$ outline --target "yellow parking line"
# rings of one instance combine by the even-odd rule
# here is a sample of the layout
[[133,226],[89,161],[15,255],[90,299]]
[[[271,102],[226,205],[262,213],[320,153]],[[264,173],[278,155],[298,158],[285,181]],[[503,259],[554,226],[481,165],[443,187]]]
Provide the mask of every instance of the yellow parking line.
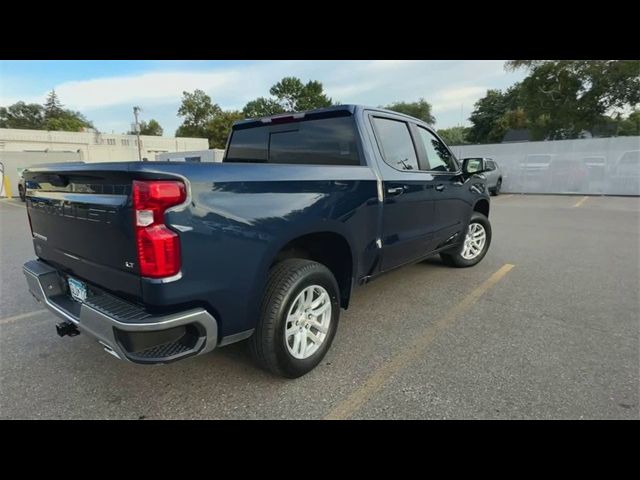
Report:
[[589,198],[588,196],[584,196],[577,202],[572,206],[575,208],[579,207]]
[[18,320],[35,316],[48,311],[49,310],[43,309],[39,310],[16,315],[0,319],[0,325],[4,325],[12,322]]
[[515,265],[505,264],[452,308],[434,324],[423,331],[413,343],[374,372],[365,383],[353,392],[326,415],[325,419],[332,420],[344,419],[348,418],[358,410],[378,391],[382,389],[390,377],[414,360],[418,358],[436,337],[442,331],[461,315],[467,311],[485,292],[501,280]]

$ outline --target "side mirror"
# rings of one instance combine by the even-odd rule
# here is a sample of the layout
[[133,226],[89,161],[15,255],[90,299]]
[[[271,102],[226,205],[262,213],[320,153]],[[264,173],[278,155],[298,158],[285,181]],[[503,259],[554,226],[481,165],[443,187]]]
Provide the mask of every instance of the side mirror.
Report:
[[476,157],[472,158],[467,158],[463,159],[462,165],[462,169],[464,173],[468,175],[472,175],[486,171],[486,166],[485,159],[480,157]]

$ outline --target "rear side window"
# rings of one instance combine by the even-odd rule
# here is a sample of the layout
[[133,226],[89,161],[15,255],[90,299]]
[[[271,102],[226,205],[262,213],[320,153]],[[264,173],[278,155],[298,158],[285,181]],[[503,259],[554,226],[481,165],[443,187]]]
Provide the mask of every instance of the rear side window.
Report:
[[352,117],[339,117],[302,121],[293,123],[271,125],[235,130],[231,138],[225,162],[262,162],[284,164],[356,165],[360,165],[354,121]]
[[236,130],[234,130],[229,145],[227,154],[224,162],[266,162],[268,157],[268,151],[269,127],[258,127]]
[[419,168],[415,148],[409,130],[407,123],[386,118],[374,117],[373,122],[383,155],[384,161],[391,166],[400,170],[406,170],[417,171]]

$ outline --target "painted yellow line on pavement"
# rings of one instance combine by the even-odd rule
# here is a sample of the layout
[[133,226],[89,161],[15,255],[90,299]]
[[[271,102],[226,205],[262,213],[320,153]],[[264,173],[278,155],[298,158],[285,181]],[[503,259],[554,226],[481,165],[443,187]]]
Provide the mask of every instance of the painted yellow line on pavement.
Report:
[[48,312],[49,311],[45,309],[41,309],[41,310],[34,311],[16,315],[0,319],[0,325],[11,323],[15,321],[34,316],[38,315],[42,313]]
[[579,207],[589,198],[588,196],[584,196],[577,202],[572,206],[575,208]]
[[376,370],[365,383],[353,392],[344,400],[339,403],[324,419],[331,420],[347,419],[363,406],[377,392],[382,389],[388,380],[396,373],[412,361],[418,358],[437,336],[440,333],[462,314],[466,312],[483,294],[502,279],[515,265],[505,264],[452,308],[434,324],[425,329],[414,342],[410,344],[407,348]]

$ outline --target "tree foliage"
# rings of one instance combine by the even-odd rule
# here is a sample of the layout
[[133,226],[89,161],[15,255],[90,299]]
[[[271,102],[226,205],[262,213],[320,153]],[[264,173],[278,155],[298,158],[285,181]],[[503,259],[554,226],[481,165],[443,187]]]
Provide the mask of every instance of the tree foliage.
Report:
[[333,104],[332,99],[325,94],[321,83],[317,81],[310,81],[305,84],[298,78],[294,77],[286,77],[271,87],[269,91],[273,98],[260,97],[247,103],[241,113],[248,118],[255,118],[290,112],[296,112],[331,106]]
[[213,103],[210,97],[204,91],[196,89],[193,93],[184,91],[181,105],[178,110],[178,116],[184,118],[182,123],[178,128],[175,135],[185,137],[207,138],[207,133],[206,128],[208,123],[214,116],[222,111],[219,105]]
[[[140,135],[161,136],[163,135],[163,130],[159,123],[155,119],[151,119],[148,123],[142,120],[139,125],[140,129]],[[130,135],[134,135],[137,133],[134,131],[130,131],[126,133]]]
[[470,143],[467,139],[469,128],[461,126],[457,126],[449,128],[436,130],[438,134],[448,146],[457,145],[464,145]]
[[209,141],[209,147],[222,149],[226,148],[226,143],[232,127],[233,123],[244,118],[242,112],[236,111],[221,111],[210,120],[206,127],[207,133],[207,137]]
[[430,125],[435,124],[436,120],[432,113],[432,106],[424,98],[420,98],[417,102],[396,102],[385,107],[384,108],[411,116],[419,119]]
[[617,135],[624,136],[640,136],[640,110],[636,109],[630,113],[626,119],[618,119],[617,131]]
[[44,113],[45,119],[54,119],[59,118],[65,115],[65,112],[61,103],[54,89],[52,89],[47,96],[44,106]]
[[469,118],[472,124],[467,137],[470,142],[475,143],[496,143],[501,141],[509,128],[526,128],[526,123],[521,116],[525,113],[518,106],[519,96],[519,84],[515,84],[504,92],[494,89],[488,90],[486,95],[475,103],[475,107]]
[[0,107],[0,128],[35,129],[55,131],[81,131],[87,128],[93,128],[93,124],[80,113],[69,109],[64,109],[56,93],[53,89],[48,95],[44,105],[32,103],[28,104],[22,101],[17,102],[7,107]]
[[529,128],[533,140],[579,138],[584,132],[623,135],[628,131],[633,131],[632,123],[620,127],[625,120],[620,116],[620,110],[640,103],[640,60],[583,60],[579,61],[531,60],[515,60],[506,63],[507,70],[527,69],[527,77],[504,92],[497,90],[489,90],[486,96],[478,101],[470,118],[472,124],[469,139],[474,142],[486,143],[499,142],[508,128]]
[[212,99],[204,92],[196,89],[193,93],[183,92],[183,98],[182,103],[178,111],[178,115],[184,117],[183,122],[174,135],[178,136],[202,138],[207,138],[209,143],[209,148],[225,148],[227,138],[230,132],[233,122],[243,118],[243,113],[236,111],[223,111],[218,104],[213,103]]
[[0,107],[0,128],[32,129],[44,129],[44,109],[42,105],[33,103],[29,104],[19,101],[7,107]]
[[241,113],[247,118],[256,118],[270,116],[286,112],[277,100],[260,97],[247,103]]

